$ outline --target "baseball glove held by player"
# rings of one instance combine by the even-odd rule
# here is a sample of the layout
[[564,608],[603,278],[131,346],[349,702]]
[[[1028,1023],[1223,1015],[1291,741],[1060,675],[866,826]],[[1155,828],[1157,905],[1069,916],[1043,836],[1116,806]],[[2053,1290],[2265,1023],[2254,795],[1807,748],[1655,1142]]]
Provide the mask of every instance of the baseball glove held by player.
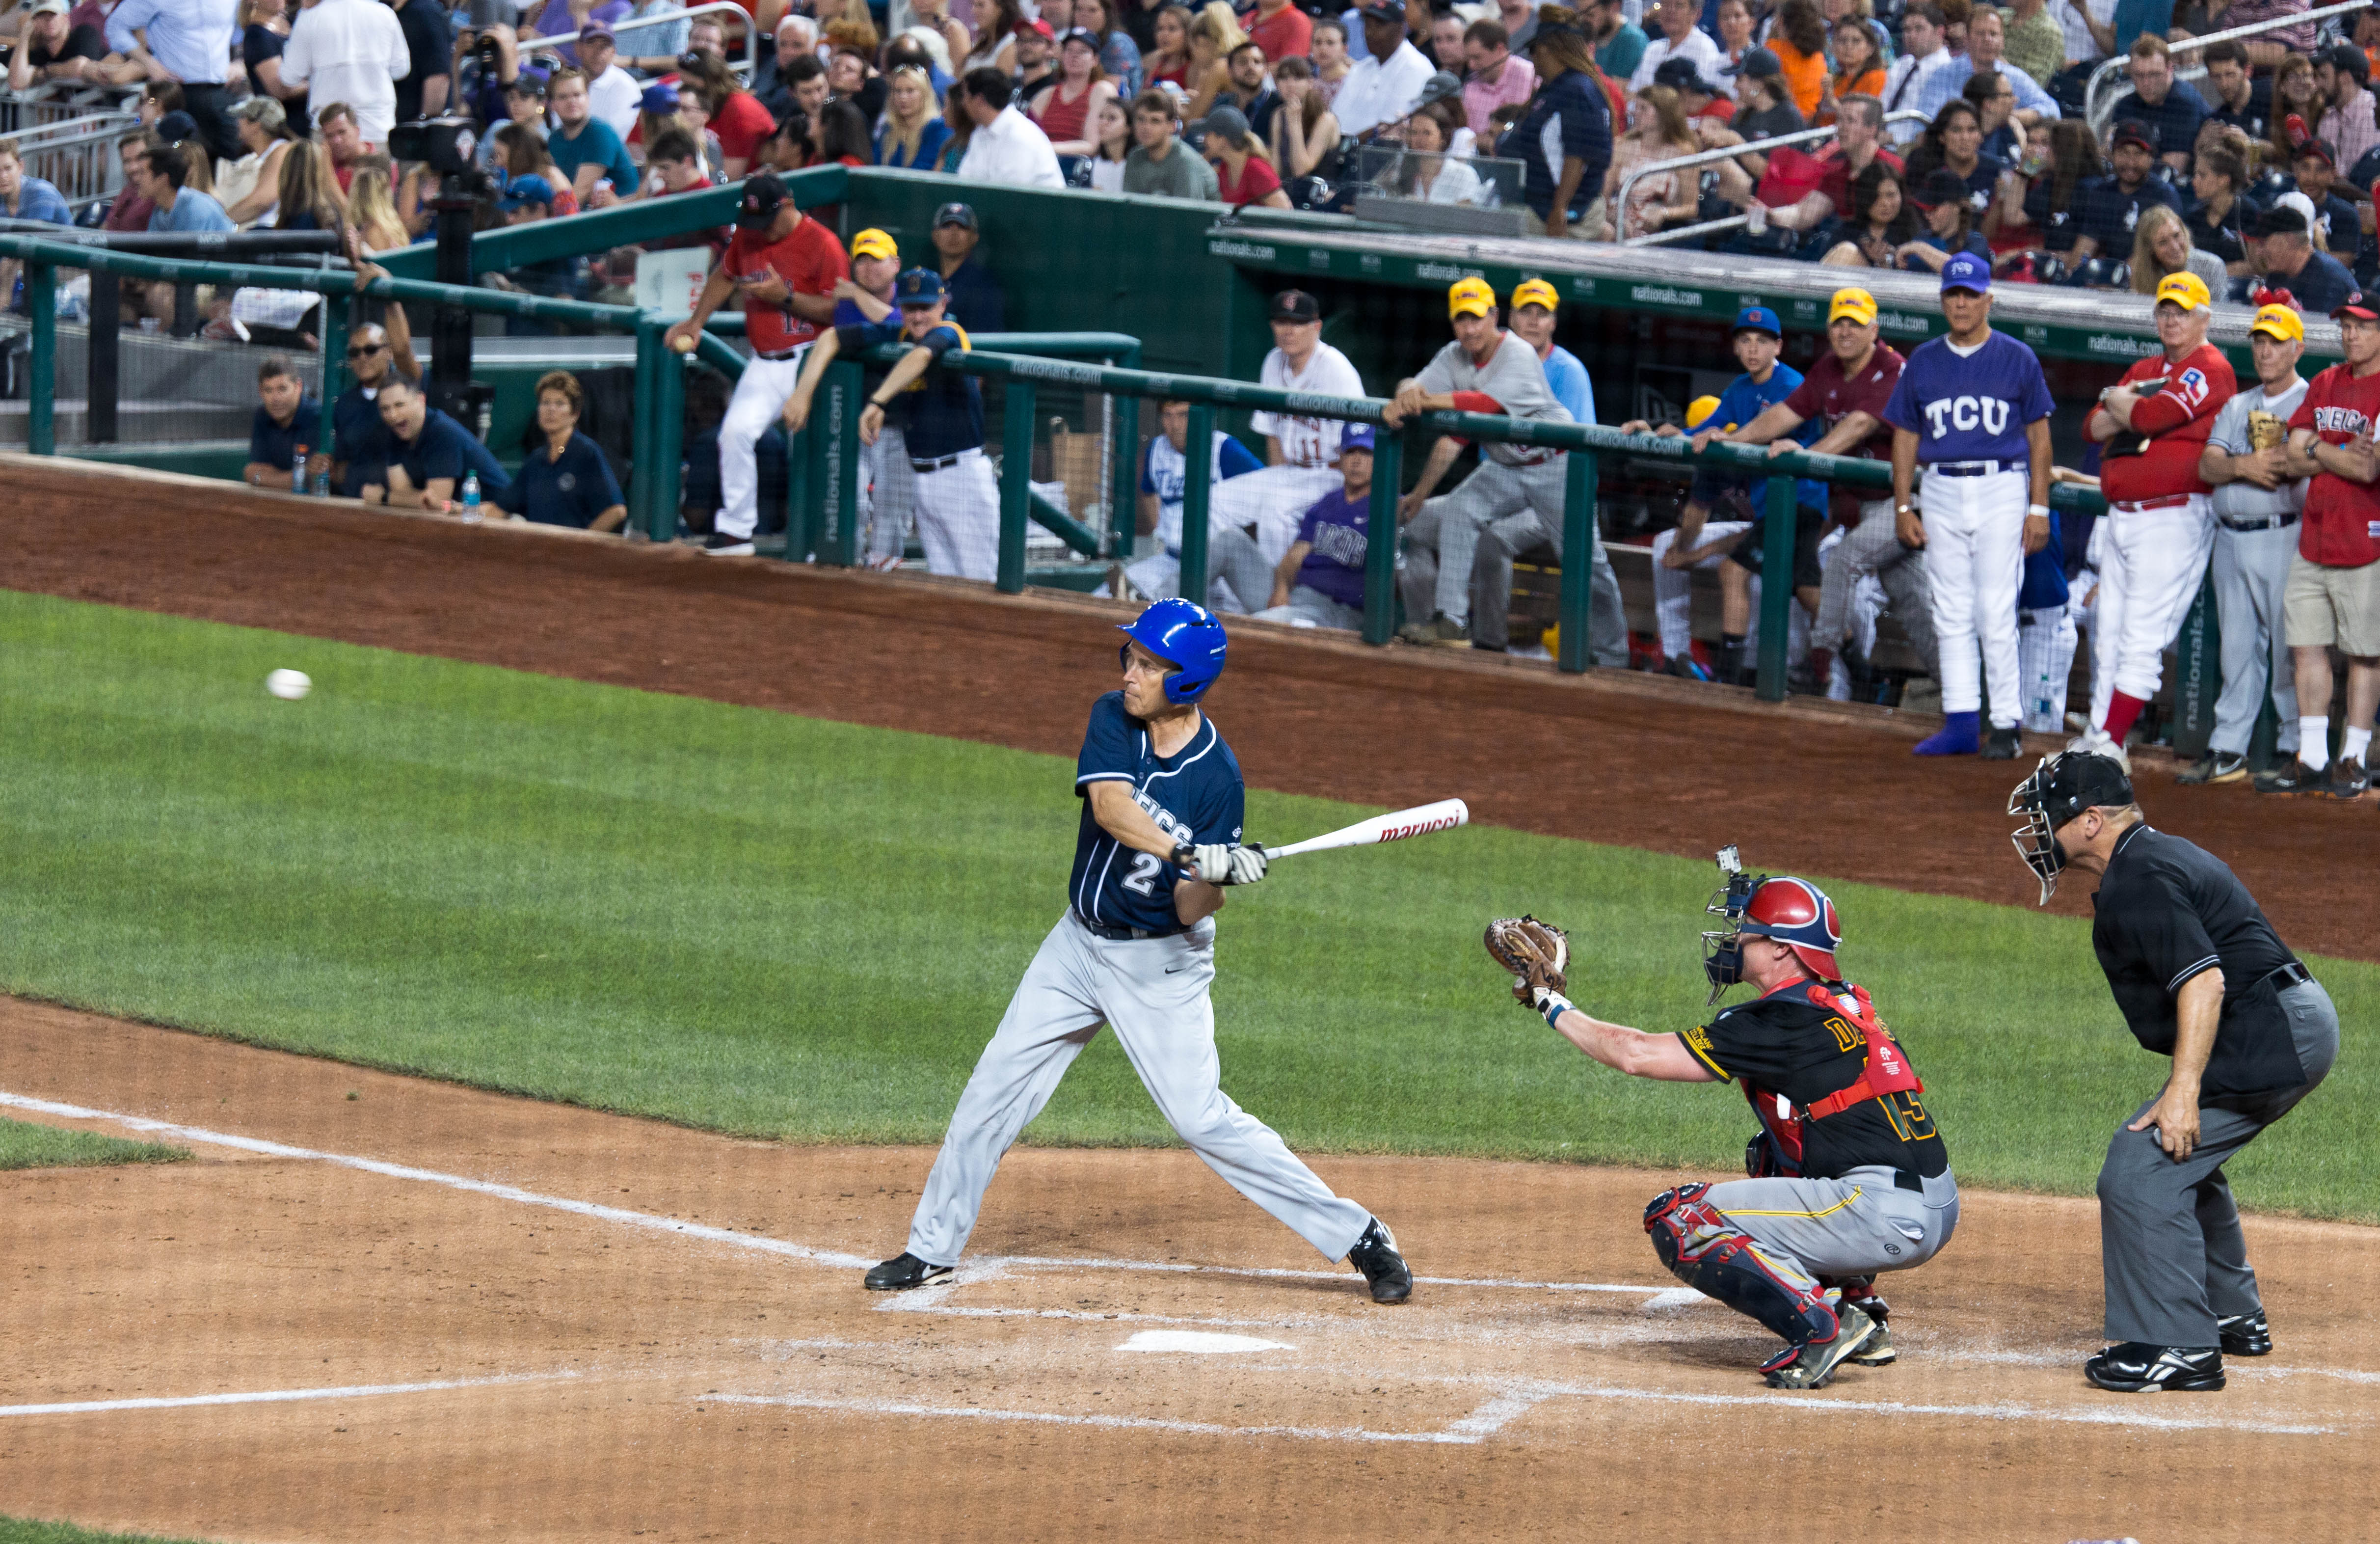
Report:
[[1498,966],[1513,975],[1513,996],[1522,1005],[1535,1011],[1539,989],[1564,992],[1569,949],[1566,930],[1526,915],[1517,918],[1499,918],[1488,923],[1482,939],[1488,953]]

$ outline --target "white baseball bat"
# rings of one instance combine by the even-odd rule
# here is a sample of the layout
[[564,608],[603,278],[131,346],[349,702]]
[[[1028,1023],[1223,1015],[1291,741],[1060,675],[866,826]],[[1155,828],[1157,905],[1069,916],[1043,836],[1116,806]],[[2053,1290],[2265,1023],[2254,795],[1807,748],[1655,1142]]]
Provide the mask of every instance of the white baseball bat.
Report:
[[1372,818],[1282,847],[1267,849],[1268,859],[1328,849],[1390,842],[1466,825],[1470,817],[1466,803],[1461,798],[1451,798]]

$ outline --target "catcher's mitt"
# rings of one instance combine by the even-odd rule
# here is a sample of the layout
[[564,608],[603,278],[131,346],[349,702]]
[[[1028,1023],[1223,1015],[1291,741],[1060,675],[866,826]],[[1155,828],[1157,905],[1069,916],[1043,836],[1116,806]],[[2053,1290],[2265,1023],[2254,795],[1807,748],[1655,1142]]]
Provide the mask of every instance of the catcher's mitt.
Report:
[[1514,976],[1513,993],[1520,1004],[1534,1010],[1538,989],[1565,991],[1569,949],[1565,930],[1526,915],[1518,918],[1499,918],[1488,924],[1482,942],[1496,964]]

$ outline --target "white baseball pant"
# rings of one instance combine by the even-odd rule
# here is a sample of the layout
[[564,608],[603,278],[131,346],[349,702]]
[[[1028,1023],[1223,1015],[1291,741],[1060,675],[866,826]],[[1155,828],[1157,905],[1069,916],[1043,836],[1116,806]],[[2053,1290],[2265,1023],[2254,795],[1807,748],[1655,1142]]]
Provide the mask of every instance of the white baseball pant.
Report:
[[2103,533],[2093,643],[2095,667],[2089,723],[2095,726],[2104,722],[2114,692],[2146,700],[2155,697],[2162,676],[2164,649],[2174,639],[2205,577],[2215,526],[2210,497],[2192,493],[2180,504],[2150,509],[2112,504],[2094,536]]
[[2064,729],[2070,675],[2079,638],[2078,628],[2066,605],[2018,611],[2018,647],[2024,690],[2022,728],[2034,732],[2056,733]]
[[[1327,466],[1317,468],[1281,464],[1213,483],[1210,495],[1210,516],[1216,526],[1238,529],[1255,525],[1257,545],[1267,565],[1276,568],[1294,541],[1305,515],[1317,502],[1344,487],[1342,473]],[[1269,599],[1269,589],[1248,602],[1251,611]]]
[[991,582],[997,576],[1000,518],[998,484],[990,465],[978,448],[963,452],[955,463],[933,471],[912,473],[917,534],[931,573]]
[[2300,534],[2297,525],[2242,532],[2217,522],[2211,562],[2220,632],[2222,683],[2209,749],[2217,753],[2244,755],[2268,690],[2278,717],[2277,748],[2284,757],[2299,748],[2299,714],[2293,663],[2284,637],[2283,593]]
[[2021,722],[2023,697],[2017,645],[2017,600],[2023,565],[2022,530],[2030,486],[2026,472],[2006,470],[1969,478],[1929,473],[1920,486],[1918,500],[1925,532],[1930,597],[1939,655],[1939,675],[1944,712],[1978,711],[1988,688],[1993,727],[2013,727]]
[[747,361],[721,422],[719,440],[722,506],[713,527],[721,534],[748,540],[758,524],[758,480],[755,451],[758,440],[776,422],[795,388],[808,345],[804,343],[786,359],[753,359]]
[[914,475],[910,468],[905,436],[898,427],[886,424],[875,445],[863,447],[863,467],[867,475],[860,491],[859,516],[868,533],[864,560],[870,568],[887,569],[898,566],[905,557],[908,533],[915,513]]
[[956,1264],[976,1225],[983,1197],[1007,1148],[1046,1104],[1073,1061],[1108,1026],[1161,1112],[1192,1150],[1233,1186],[1334,1261],[1344,1258],[1372,1222],[1368,1210],[1337,1195],[1268,1127],[1221,1091],[1210,989],[1215,976],[1214,925],[1210,918],[1184,935],[1118,942],[1093,934],[1069,912],[1044,939],[963,1090],[915,1214],[906,1250],[931,1264]]
[[[1690,654],[1692,640],[1692,575],[1695,570],[1715,571],[1730,558],[1725,552],[1706,557],[1685,568],[1671,568],[1665,560],[1675,548],[1678,531],[1673,528],[1657,534],[1652,542],[1652,588],[1658,633],[1664,658],[1678,658]],[[1706,522],[1696,544],[1704,544],[1750,529],[1750,521]],[[1759,612],[1756,600],[1752,610],[1753,626],[1756,631]],[[1758,577],[1752,577],[1756,592]]]

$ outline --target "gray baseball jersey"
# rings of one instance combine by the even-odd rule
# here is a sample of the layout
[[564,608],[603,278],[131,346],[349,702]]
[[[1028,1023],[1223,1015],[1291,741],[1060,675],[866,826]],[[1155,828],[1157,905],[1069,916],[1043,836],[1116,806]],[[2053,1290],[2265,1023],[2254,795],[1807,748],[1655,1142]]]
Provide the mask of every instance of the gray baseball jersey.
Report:
[[[1495,399],[1508,417],[1567,423],[1576,421],[1552,391],[1535,348],[1508,332],[1500,334],[1499,346],[1484,365],[1476,365],[1459,340],[1446,344],[1416,378],[1423,390],[1434,395],[1477,391]],[[1547,455],[1541,448],[1495,442],[1481,447],[1488,459],[1512,467],[1535,464]]]
[[[2274,396],[2261,386],[2237,393],[2221,406],[2208,441],[2231,456],[2244,455],[2253,449],[2250,414],[2261,412],[2278,419],[2280,438],[2286,439],[2288,423],[2304,398],[2310,384],[2301,377],[2289,390]],[[2216,487],[2212,502],[2217,517],[2235,520],[2253,520],[2301,511],[2308,483],[2299,479],[2268,491],[2240,480]]]

